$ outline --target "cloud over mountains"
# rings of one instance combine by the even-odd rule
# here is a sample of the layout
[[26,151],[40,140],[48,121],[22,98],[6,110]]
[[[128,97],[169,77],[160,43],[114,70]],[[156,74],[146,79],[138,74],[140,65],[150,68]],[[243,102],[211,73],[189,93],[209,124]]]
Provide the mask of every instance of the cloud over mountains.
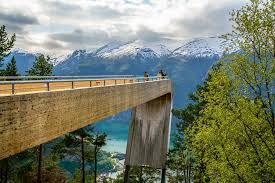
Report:
[[8,0],[0,0],[0,18],[1,24],[7,25],[7,30],[11,33],[15,32],[17,36],[16,46],[28,50],[48,53],[61,52],[68,52],[75,49],[89,49],[97,47],[116,40],[125,41],[125,42],[138,39],[150,42],[160,42],[172,40],[181,40],[192,37],[212,36],[216,36],[230,31],[229,12],[233,9],[237,9],[246,1],[218,0],[124,0],[80,0],[76,1],[60,0]]

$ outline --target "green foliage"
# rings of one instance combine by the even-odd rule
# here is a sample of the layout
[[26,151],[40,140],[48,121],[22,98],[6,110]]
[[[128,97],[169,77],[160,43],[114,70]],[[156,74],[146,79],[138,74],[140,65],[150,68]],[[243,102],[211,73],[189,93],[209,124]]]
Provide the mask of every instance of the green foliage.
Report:
[[[67,182],[69,183],[81,183],[82,177],[82,171],[81,169],[77,169],[74,173],[73,177]],[[93,177],[91,172],[86,172],[88,173],[85,177],[85,182],[88,183],[93,183]]]
[[168,165],[172,173],[169,179],[172,182],[182,181],[181,175],[184,173],[187,164],[186,158],[190,160],[192,166],[191,171],[191,177],[194,182],[275,182],[275,147],[274,88],[275,54],[274,13],[275,1],[251,0],[251,3],[232,13],[232,19],[234,23],[233,32],[224,36],[228,40],[232,41],[233,44],[242,50],[238,53],[227,55],[209,72],[208,77],[204,84],[192,95],[193,103],[188,105],[185,109],[172,111],[180,120],[177,128],[179,133],[176,138],[175,147],[170,153]]
[[45,56],[42,54],[38,56],[35,61],[32,68],[26,72],[30,76],[47,76],[52,74],[53,66],[50,62],[50,58],[48,55],[45,59]]
[[92,137],[91,136],[85,128],[83,128],[67,134],[66,134],[64,138],[58,143],[53,147],[53,149],[52,153],[58,155],[61,160],[68,156],[77,158],[79,162],[81,162],[82,182],[84,179],[86,179],[85,170],[85,160],[87,156],[85,155],[89,155],[85,149],[85,145],[89,145],[90,144],[87,140],[88,137]]
[[[11,182],[36,182],[37,176],[37,153],[38,149],[36,148],[31,148],[8,158],[3,162],[8,164],[8,180]],[[66,178],[65,174],[64,174],[63,170],[60,169],[54,156],[47,156],[43,159],[42,178],[42,182],[65,182]]]
[[83,136],[85,145],[87,145],[92,144],[87,141],[88,136],[89,137],[91,137],[91,136],[85,128],[83,128],[67,134],[57,143],[52,147],[52,153],[58,155],[61,160],[65,158],[67,156],[71,156],[79,160],[80,162],[81,156],[81,136],[82,138]]
[[1,26],[0,27],[0,67],[1,67],[3,63],[2,63],[4,58],[10,54],[10,51],[13,46],[14,46],[15,38],[16,37],[14,33],[10,38],[8,36],[4,25],[3,25]]
[[16,65],[16,61],[15,57],[12,57],[12,60],[7,64],[6,69],[4,75],[7,76],[19,76],[19,75],[17,71]]
[[[67,178],[64,172],[58,165],[56,159],[56,157],[49,155],[50,156],[45,156],[43,159],[43,166],[41,170],[41,181],[43,182],[54,183],[56,182],[65,183]],[[30,170],[25,173],[23,182],[37,182],[37,163],[35,164],[33,163]]]
[[100,152],[98,151],[100,150],[102,146],[106,145],[106,142],[107,134],[103,133],[104,134],[99,134],[97,133],[91,136],[87,139],[90,143],[94,145],[96,152]]
[[[192,179],[196,182],[208,182],[208,176],[205,169],[205,163],[200,159],[195,159],[192,150],[191,145],[191,141],[192,137],[190,132],[192,131],[195,124],[195,120],[199,119],[200,111],[204,108],[205,102],[200,100],[201,96],[198,94],[202,91],[206,89],[205,86],[197,86],[197,92],[193,93],[189,97],[193,102],[189,104],[183,109],[173,109],[172,114],[179,119],[179,121],[176,126],[177,128],[177,132],[175,136],[173,148],[169,150],[168,159],[167,163],[169,168],[167,173],[169,182],[190,182]],[[212,68],[216,70],[219,66],[219,64],[215,66]],[[204,83],[207,83],[208,78]]]
[[94,135],[89,138],[88,137],[88,141],[94,145],[94,182],[97,182],[97,155],[102,146],[106,145],[106,141],[107,135],[105,133],[101,134],[98,134],[98,133]]
[[[133,183],[138,183],[142,182],[147,183],[151,183],[160,182],[161,173],[160,170],[148,167],[131,167],[129,173],[129,177],[128,182]],[[115,183],[124,183],[124,171],[120,173],[115,180],[112,181]]]
[[34,163],[36,160],[34,155],[35,155],[34,149],[31,149],[24,151],[8,158],[6,160],[9,166],[9,179],[10,181],[19,182],[23,182],[23,180],[25,180],[29,173],[29,172],[33,171],[34,167]]
[[[81,168],[81,174],[80,174],[77,169],[75,173],[74,171],[74,176],[72,180],[72,181],[76,181],[76,180],[80,181],[82,177],[83,171],[85,172],[85,182],[88,178],[89,180],[92,176],[94,179],[94,174],[91,173],[91,171],[83,170],[86,169],[88,163],[90,167],[93,162],[95,164],[91,167],[93,167],[95,172],[96,170],[97,172],[97,161],[94,161],[98,158],[98,154],[100,158],[101,157],[104,156],[106,160],[106,155],[106,154],[100,151],[101,147],[105,145],[107,136],[106,134],[91,134],[91,133],[87,131],[87,128],[83,128],[67,134],[66,134],[62,140],[55,144],[52,148],[53,149],[52,153],[57,155],[58,156],[60,160],[62,160],[69,157],[78,161],[82,163],[81,165],[85,168]],[[108,165],[112,167],[114,165],[110,164],[110,160],[106,161],[100,161],[99,164],[99,168],[103,168],[100,166],[104,165],[104,166]],[[86,175],[87,171],[90,175]],[[83,162],[87,162],[84,165]],[[83,142],[83,147],[82,145]],[[104,167],[107,168],[109,167]]]
[[195,125],[190,132],[192,149],[196,157],[206,163],[206,169],[211,181],[218,182],[273,182],[275,177],[274,156],[275,142],[271,127],[268,122],[268,114],[258,98],[250,99],[239,92],[240,88],[235,80],[230,80],[230,76],[222,69],[217,71],[211,71],[209,74],[211,78],[206,85],[207,90],[203,90],[200,94],[206,105],[200,112],[200,117],[195,121]]

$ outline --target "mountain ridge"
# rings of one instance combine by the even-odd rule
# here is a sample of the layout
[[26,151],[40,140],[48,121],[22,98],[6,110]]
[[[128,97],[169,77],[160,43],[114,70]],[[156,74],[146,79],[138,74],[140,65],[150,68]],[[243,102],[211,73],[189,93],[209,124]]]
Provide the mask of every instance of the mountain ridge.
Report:
[[[121,59],[126,58],[149,60],[154,60],[159,59],[163,57],[176,58],[181,60],[185,60],[185,58],[192,57],[200,58],[205,57],[211,57],[216,56],[221,57],[224,49],[228,46],[228,43],[224,43],[222,39],[215,37],[207,37],[205,38],[195,38],[188,40],[184,41],[180,46],[173,49],[168,48],[165,44],[149,44],[140,40],[136,40],[124,43],[118,41],[114,41],[107,44],[103,46],[93,50],[87,50],[83,49],[75,50],[69,54],[57,55],[51,55],[51,61],[54,66],[61,64],[67,61],[74,60],[74,62],[78,62],[80,58],[87,57],[95,57],[100,59],[113,60]],[[40,53],[34,53],[18,48],[13,50],[11,55],[15,55],[24,56],[32,55],[32,58],[38,55]],[[4,65],[10,60],[10,56],[4,60]]]

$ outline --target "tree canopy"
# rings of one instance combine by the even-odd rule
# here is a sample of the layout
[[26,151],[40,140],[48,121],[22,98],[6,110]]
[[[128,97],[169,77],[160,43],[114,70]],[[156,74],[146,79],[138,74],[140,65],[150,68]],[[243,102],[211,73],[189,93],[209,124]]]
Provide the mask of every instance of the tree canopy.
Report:
[[30,76],[44,76],[51,75],[52,73],[53,68],[53,64],[50,63],[50,58],[48,55],[45,59],[45,56],[42,54],[38,56],[35,61],[32,68],[26,72]]
[[[233,32],[224,36],[224,38],[232,43],[232,48],[239,48],[240,51],[225,55],[219,62],[208,74],[207,80],[202,84],[192,96],[193,102],[184,109],[174,110],[174,114],[181,120],[177,127],[179,133],[176,138],[175,147],[170,153],[174,155],[170,157],[171,162],[170,167],[182,172],[188,164],[186,160],[189,155],[185,153],[188,151],[195,162],[191,162],[191,178],[195,182],[275,182],[275,143],[274,100],[275,42],[275,37],[274,26],[275,22],[274,13],[275,2],[270,0],[251,0],[250,3],[231,13],[233,24]],[[185,174],[182,178],[186,178]]]
[[2,62],[4,58],[10,54],[10,51],[14,45],[15,39],[16,37],[14,33],[9,39],[7,32],[6,33],[6,29],[5,25],[1,25],[3,26],[0,26],[0,67],[2,66]]
[[[5,25],[1,25],[3,26],[0,26],[0,69],[3,65],[3,62],[4,58],[10,54],[10,51],[14,45],[14,44],[16,37],[14,33],[9,39],[7,32],[6,33],[6,29]],[[0,70],[0,75],[3,75],[4,71],[2,70]]]
[[18,72],[17,71],[16,64],[16,60],[14,56],[13,56],[10,62],[7,64],[4,75],[7,76],[19,76]]

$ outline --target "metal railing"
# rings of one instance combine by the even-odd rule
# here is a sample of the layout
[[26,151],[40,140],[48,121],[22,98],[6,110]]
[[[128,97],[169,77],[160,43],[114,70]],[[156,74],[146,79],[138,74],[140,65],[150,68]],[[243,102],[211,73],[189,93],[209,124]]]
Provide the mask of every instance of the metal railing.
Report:
[[99,76],[29,76],[7,77],[0,77],[0,95],[10,95],[22,93],[39,92],[63,90],[82,88],[100,87],[104,86],[121,85],[137,83],[149,82],[163,80],[168,79],[168,76],[160,77],[136,77],[132,75],[101,75]]
[[129,78],[136,77],[133,75],[88,75],[84,76],[0,76],[0,81],[5,81],[10,80],[14,81],[19,80],[40,80],[45,79],[52,80],[75,79],[99,78],[117,78],[115,77],[124,78]]

